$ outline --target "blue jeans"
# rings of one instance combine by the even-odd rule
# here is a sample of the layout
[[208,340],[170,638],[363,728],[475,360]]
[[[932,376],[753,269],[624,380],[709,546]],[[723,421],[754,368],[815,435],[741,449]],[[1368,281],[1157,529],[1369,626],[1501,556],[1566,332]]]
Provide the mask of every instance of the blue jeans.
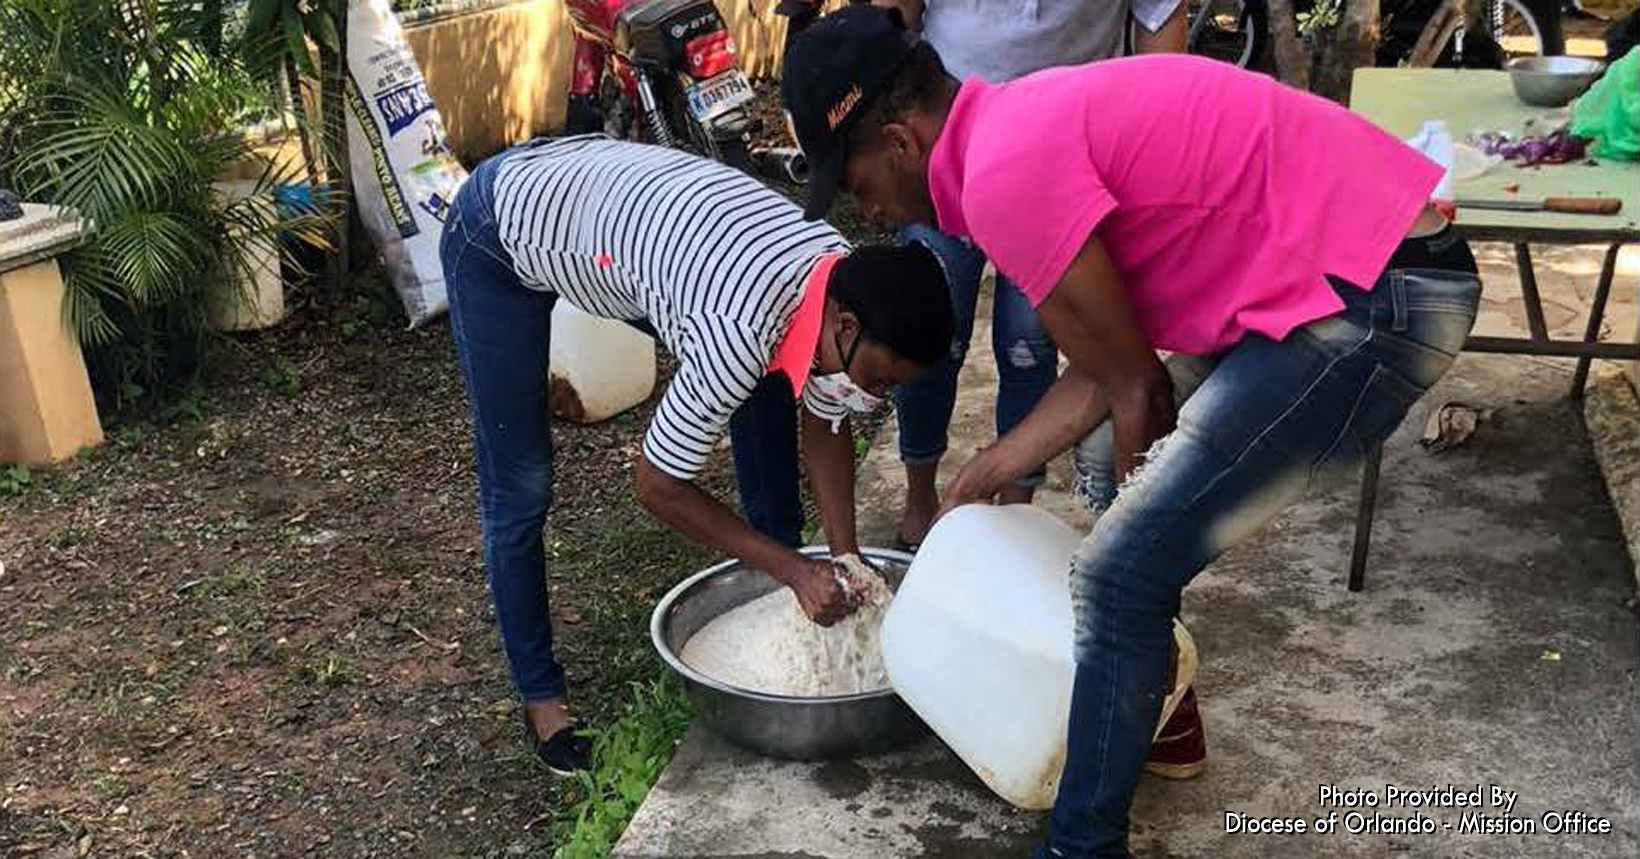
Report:
[[[987,258],[970,242],[923,225],[913,225],[900,231],[901,241],[920,243],[933,252],[944,269],[954,309],[955,334],[949,355],[911,382],[898,386],[894,392],[901,460],[910,466],[937,462],[947,449],[947,432],[955,402],[958,376],[972,335],[981,278]],[[996,430],[999,436],[1010,430],[1027,415],[1057,378],[1057,349],[1024,295],[1002,276],[997,277],[992,316],[992,337],[999,377],[995,411]],[[1045,471],[1040,470],[1018,481],[1024,487],[1041,484]]]
[[1143,464],[1119,490],[1109,483],[1110,435],[1104,428],[1090,435],[1076,450],[1081,489],[1102,512],[1072,560],[1075,671],[1066,764],[1050,821],[1049,846],[1038,856],[1125,857],[1129,807],[1165,694],[1172,620],[1178,612],[1181,591],[1212,559],[1271,520],[1317,479],[1358,463],[1364,452],[1390,435],[1418,398],[1446,372],[1473,325],[1481,286],[1472,271],[1390,268],[1369,293],[1339,282],[1334,287],[1347,306],[1342,312],[1305,325],[1278,342],[1253,333],[1216,357],[1170,359],[1169,372],[1185,388],[1176,430],[1150,449]]
[[[555,293],[528,288],[520,281],[499,238],[494,217],[494,178],[504,155],[487,160],[475,170],[456,197],[441,238],[440,253],[450,307],[453,337],[471,406],[485,568],[514,687],[523,700],[553,699],[566,693],[563,669],[555,658],[548,608],[542,533],[552,498],[553,459],[548,388],[549,341]],[[783,376],[768,377],[733,417],[731,430],[743,504],[754,527],[788,545],[798,545],[803,518],[798,492],[795,403]],[[645,321],[633,319],[634,326],[654,335]]]

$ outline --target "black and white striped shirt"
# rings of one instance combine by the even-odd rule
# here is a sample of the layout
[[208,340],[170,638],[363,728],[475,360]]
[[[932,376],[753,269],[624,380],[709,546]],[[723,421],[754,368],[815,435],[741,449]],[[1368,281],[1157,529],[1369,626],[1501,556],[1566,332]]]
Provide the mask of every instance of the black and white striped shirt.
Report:
[[[660,403],[644,440],[644,455],[656,466],[681,480],[696,477],[735,411],[758,385],[800,302],[805,279],[823,253],[849,250],[848,242],[825,222],[805,221],[798,206],[741,171],[681,151],[590,136],[540,140],[507,155],[495,179],[495,213],[499,235],[521,280],[531,288],[551,291],[590,314],[621,320],[647,319],[680,365]],[[805,406],[826,420],[841,420],[847,409],[821,396],[810,383],[802,393]]]

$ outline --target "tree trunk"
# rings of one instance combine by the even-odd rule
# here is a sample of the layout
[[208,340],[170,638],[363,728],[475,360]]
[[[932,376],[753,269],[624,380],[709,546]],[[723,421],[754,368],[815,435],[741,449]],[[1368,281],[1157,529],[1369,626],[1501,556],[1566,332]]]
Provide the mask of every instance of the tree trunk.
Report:
[[1291,0],[1269,0],[1269,29],[1273,43],[1273,51],[1278,79],[1298,89],[1309,90],[1311,58],[1297,31],[1297,23]]
[[1343,104],[1347,104],[1354,70],[1374,65],[1379,32],[1379,0],[1345,0],[1342,16],[1337,25],[1335,37],[1329,49],[1322,53],[1312,89],[1318,94]]
[[1446,0],[1432,17],[1421,32],[1418,40],[1408,59],[1408,66],[1415,68],[1428,68],[1432,66],[1464,21],[1463,0]]
[[337,28],[341,41],[338,52],[320,47],[323,145],[332,221],[338,239],[334,252],[330,257],[329,288],[339,294],[345,290],[349,266],[348,241],[348,216],[351,206],[344,99],[346,42],[346,3],[333,3],[339,23]]
[[308,113],[307,104],[302,88],[302,81],[294,60],[287,56],[281,60],[285,75],[290,105],[297,122],[297,130],[310,191],[316,204],[321,198],[320,189],[320,167],[314,143],[314,131],[316,127]]

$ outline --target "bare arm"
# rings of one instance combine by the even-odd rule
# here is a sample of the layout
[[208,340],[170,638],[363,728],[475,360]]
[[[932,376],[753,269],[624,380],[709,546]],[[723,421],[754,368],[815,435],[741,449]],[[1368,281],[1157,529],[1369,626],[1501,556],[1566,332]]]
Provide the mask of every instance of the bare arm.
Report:
[[969,462],[946,490],[943,509],[993,498],[1008,483],[1028,473],[1062,453],[1094,429],[1109,413],[1108,403],[1090,376],[1072,365],[1052,385],[1029,414],[1009,432]]
[[947,490],[940,515],[961,504],[989,500],[1007,483],[1060,454],[1110,415],[1115,435],[1114,463],[1117,480],[1123,480],[1154,441],[1174,429],[1175,411],[1170,377],[1138,327],[1121,280],[1098,238],[1090,237],[1057,286],[1037,309],[1046,327],[1068,359],[1069,366],[1024,421],[969,462]]
[[720,550],[766,572],[795,592],[805,612],[817,623],[828,626],[850,613],[853,607],[835,580],[830,563],[813,561],[753,529],[729,508],[688,481],[668,474],[640,456],[636,477],[637,498],[647,510],[676,531],[697,542]]
[[1142,25],[1134,27],[1134,49],[1137,54],[1158,53],[1186,53],[1188,31],[1187,10],[1188,2],[1181,0],[1178,5],[1162,26],[1153,32]]
[[1138,466],[1141,456],[1154,441],[1174,430],[1176,414],[1170,377],[1141,330],[1121,278],[1097,236],[1090,236],[1053,291],[1038,307],[1039,316],[1073,368],[1088,377],[1109,402],[1114,438],[1113,466],[1118,483]]
[[802,420],[802,445],[809,482],[816,499],[832,556],[859,552],[855,521],[855,488],[853,435],[846,419],[838,432],[832,432],[828,421],[801,407]]

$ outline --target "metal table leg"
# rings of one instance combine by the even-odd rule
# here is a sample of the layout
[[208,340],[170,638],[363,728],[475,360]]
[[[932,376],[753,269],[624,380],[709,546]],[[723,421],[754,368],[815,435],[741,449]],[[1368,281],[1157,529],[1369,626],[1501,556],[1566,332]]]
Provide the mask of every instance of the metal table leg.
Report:
[[1549,339],[1541,300],[1529,247],[1527,243],[1518,243],[1514,245],[1519,276],[1531,339],[1538,341],[1545,341]]
[[[1616,263],[1621,244],[1614,244],[1609,247],[1604,258],[1583,340],[1586,344],[1598,341],[1604,314],[1615,275]],[[1592,359],[1588,357],[1580,357],[1577,362],[1572,385],[1571,394],[1574,398],[1582,396],[1590,370]]]
[[1355,530],[1355,538],[1348,581],[1348,590],[1356,593],[1363,589],[1366,564],[1370,541],[1383,448],[1381,441],[1366,451],[1364,459],[1361,491]]

